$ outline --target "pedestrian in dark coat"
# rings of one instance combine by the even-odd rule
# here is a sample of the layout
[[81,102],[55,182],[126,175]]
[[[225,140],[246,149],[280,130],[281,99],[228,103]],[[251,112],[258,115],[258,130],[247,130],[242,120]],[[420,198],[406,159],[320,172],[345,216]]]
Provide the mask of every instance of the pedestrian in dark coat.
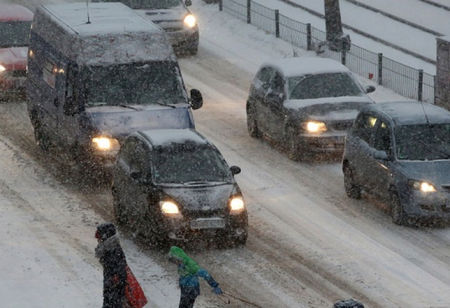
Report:
[[169,260],[178,265],[179,283],[181,294],[179,308],[192,308],[196,298],[200,293],[200,287],[198,277],[201,277],[206,280],[208,284],[212,287],[214,292],[219,295],[223,293],[219,285],[206,270],[202,268],[180,248],[176,246],[171,246],[169,253]]
[[98,240],[98,245],[95,250],[95,255],[99,260],[103,267],[103,308],[124,308],[126,304],[125,291],[127,275],[126,270],[127,263],[117,235],[115,226],[111,223],[104,223],[97,226],[97,230],[95,235]]

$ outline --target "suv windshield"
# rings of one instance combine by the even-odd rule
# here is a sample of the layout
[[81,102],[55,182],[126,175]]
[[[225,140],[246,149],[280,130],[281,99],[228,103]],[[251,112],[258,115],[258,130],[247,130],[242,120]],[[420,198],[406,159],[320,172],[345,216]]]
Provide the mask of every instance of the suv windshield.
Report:
[[289,99],[314,99],[326,97],[357,96],[364,95],[361,88],[348,73],[326,73],[324,74],[310,75],[288,78],[288,87]]
[[197,144],[185,143],[187,144],[178,144],[158,150],[154,162],[155,167],[154,172],[155,179],[157,183],[173,183],[214,182],[231,182],[231,174],[228,166],[218,152],[214,149],[207,145],[200,146]]
[[[178,0],[122,0],[119,2],[121,2],[134,9],[166,9],[178,6],[182,3]],[[117,0],[113,0],[111,1],[117,2]]]
[[396,128],[395,133],[395,138],[397,149],[397,158],[400,160],[427,160],[450,159],[450,124],[435,124],[433,125],[407,125]]
[[142,64],[127,64],[107,66],[102,66],[86,67],[83,72],[85,87],[85,93],[88,106],[133,104],[137,105],[150,104],[163,104],[167,105],[186,101],[185,91],[182,83],[180,71],[175,62],[169,61],[159,61]]
[[28,46],[29,42],[29,34],[31,26],[31,21],[13,21],[9,22],[0,22],[0,48],[13,47],[19,47]]

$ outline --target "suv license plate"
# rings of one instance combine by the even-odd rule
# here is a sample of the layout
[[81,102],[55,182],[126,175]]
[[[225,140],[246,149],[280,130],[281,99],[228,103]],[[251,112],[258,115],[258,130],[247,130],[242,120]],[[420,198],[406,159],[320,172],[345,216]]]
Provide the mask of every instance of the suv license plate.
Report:
[[219,228],[223,228],[225,227],[225,223],[224,219],[220,218],[199,218],[192,221],[191,221],[190,225],[191,229],[206,229]]

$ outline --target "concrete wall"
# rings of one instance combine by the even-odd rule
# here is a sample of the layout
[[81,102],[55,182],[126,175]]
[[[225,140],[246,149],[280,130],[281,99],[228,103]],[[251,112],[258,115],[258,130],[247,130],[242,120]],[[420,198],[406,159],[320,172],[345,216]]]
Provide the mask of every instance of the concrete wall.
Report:
[[436,98],[436,105],[443,107],[450,110],[450,36],[437,38],[437,54],[435,94]]

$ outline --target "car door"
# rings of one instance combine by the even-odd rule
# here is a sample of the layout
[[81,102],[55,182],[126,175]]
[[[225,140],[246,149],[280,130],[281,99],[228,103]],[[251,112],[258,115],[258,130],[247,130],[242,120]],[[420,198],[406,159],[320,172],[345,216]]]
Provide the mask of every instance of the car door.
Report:
[[249,103],[254,109],[255,115],[258,125],[259,130],[263,132],[267,131],[267,120],[264,113],[264,100],[267,92],[270,86],[269,82],[274,72],[273,68],[267,67],[263,67],[256,75],[253,81],[250,91],[249,99]]
[[[385,199],[389,198],[389,190],[392,180],[392,173],[390,169],[390,160],[393,156],[393,131],[389,122],[379,117],[376,124],[376,129],[374,137],[374,151],[370,159],[370,165],[372,184],[371,191],[380,197]],[[386,157],[383,158],[384,154],[382,152],[386,153]]]
[[275,72],[272,77],[270,82],[270,86],[264,98],[265,116],[267,120],[267,133],[273,140],[280,141],[284,141],[284,127],[286,115],[283,103],[286,97],[285,84],[284,78],[280,72],[276,71]]

